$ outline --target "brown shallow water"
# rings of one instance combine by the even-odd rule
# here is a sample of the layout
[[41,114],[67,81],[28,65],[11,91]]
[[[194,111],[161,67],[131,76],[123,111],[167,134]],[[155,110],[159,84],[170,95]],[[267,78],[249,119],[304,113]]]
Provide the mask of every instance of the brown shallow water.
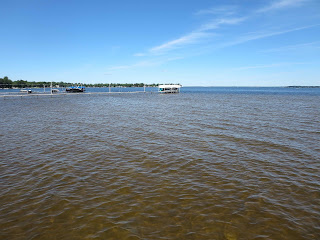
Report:
[[1,100],[1,109],[0,135],[1,139],[0,172],[0,239],[217,239],[226,240],[249,239],[320,239],[320,143],[320,97],[307,95],[182,93],[175,95],[142,94],[119,94],[100,96],[79,95]]

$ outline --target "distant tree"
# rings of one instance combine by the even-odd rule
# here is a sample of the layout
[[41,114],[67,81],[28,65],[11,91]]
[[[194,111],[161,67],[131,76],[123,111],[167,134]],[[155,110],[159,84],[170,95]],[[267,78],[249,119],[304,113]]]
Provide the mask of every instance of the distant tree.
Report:
[[[29,82],[25,80],[19,80],[13,81],[11,80],[6,76],[2,78],[0,78],[0,88],[13,88],[11,87],[19,88],[40,87],[42,88],[43,86],[47,87],[51,87],[51,82],[42,81],[36,82],[35,81]],[[60,81],[58,82],[52,82],[52,86],[67,87],[73,85],[81,85],[87,87],[109,87],[109,83],[86,84],[80,83],[69,83]],[[111,88],[112,87],[142,87],[144,86],[155,87],[159,85],[159,84],[152,83],[154,84],[134,83],[110,83]]]
[[12,80],[10,80],[6,75],[4,78],[0,78],[0,88],[12,88]]
[[8,85],[7,86],[7,88],[12,88],[12,80],[10,80],[6,75],[4,78],[4,84]]
[[13,82],[13,87],[19,88],[23,88],[28,87],[28,82],[24,80],[18,80]]

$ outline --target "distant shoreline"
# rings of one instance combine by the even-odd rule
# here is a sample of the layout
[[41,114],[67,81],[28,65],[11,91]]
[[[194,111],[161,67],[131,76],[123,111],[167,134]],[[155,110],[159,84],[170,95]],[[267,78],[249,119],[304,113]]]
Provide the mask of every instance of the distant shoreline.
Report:
[[197,87],[202,88],[200,87],[206,88],[210,87],[219,88],[320,88],[320,86],[183,86],[186,87]]
[[320,88],[320,86],[287,86],[287,88]]

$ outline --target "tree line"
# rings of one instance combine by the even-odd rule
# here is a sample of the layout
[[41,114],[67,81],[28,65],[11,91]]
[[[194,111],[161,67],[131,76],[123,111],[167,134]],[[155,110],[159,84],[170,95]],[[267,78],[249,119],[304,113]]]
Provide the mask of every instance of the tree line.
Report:
[[101,83],[93,84],[79,83],[61,82],[63,81],[57,82],[50,82],[42,81],[38,82],[32,81],[32,82],[25,80],[19,80],[13,81],[6,76],[2,78],[0,78],[0,88],[35,88],[50,87],[52,83],[53,88],[54,87],[62,87],[75,86],[73,85],[79,86],[79,85],[87,87],[110,87],[122,87],[145,87],[143,86],[150,87],[156,87],[160,84],[154,84],[156,83],[151,84],[137,83]]

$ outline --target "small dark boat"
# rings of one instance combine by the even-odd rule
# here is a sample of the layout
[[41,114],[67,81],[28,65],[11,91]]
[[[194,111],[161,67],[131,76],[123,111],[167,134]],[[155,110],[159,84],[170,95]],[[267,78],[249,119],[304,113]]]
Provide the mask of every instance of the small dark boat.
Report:
[[85,87],[83,86],[70,86],[72,87],[67,87],[66,90],[66,92],[72,92],[70,93],[79,92],[84,92],[85,91]]

